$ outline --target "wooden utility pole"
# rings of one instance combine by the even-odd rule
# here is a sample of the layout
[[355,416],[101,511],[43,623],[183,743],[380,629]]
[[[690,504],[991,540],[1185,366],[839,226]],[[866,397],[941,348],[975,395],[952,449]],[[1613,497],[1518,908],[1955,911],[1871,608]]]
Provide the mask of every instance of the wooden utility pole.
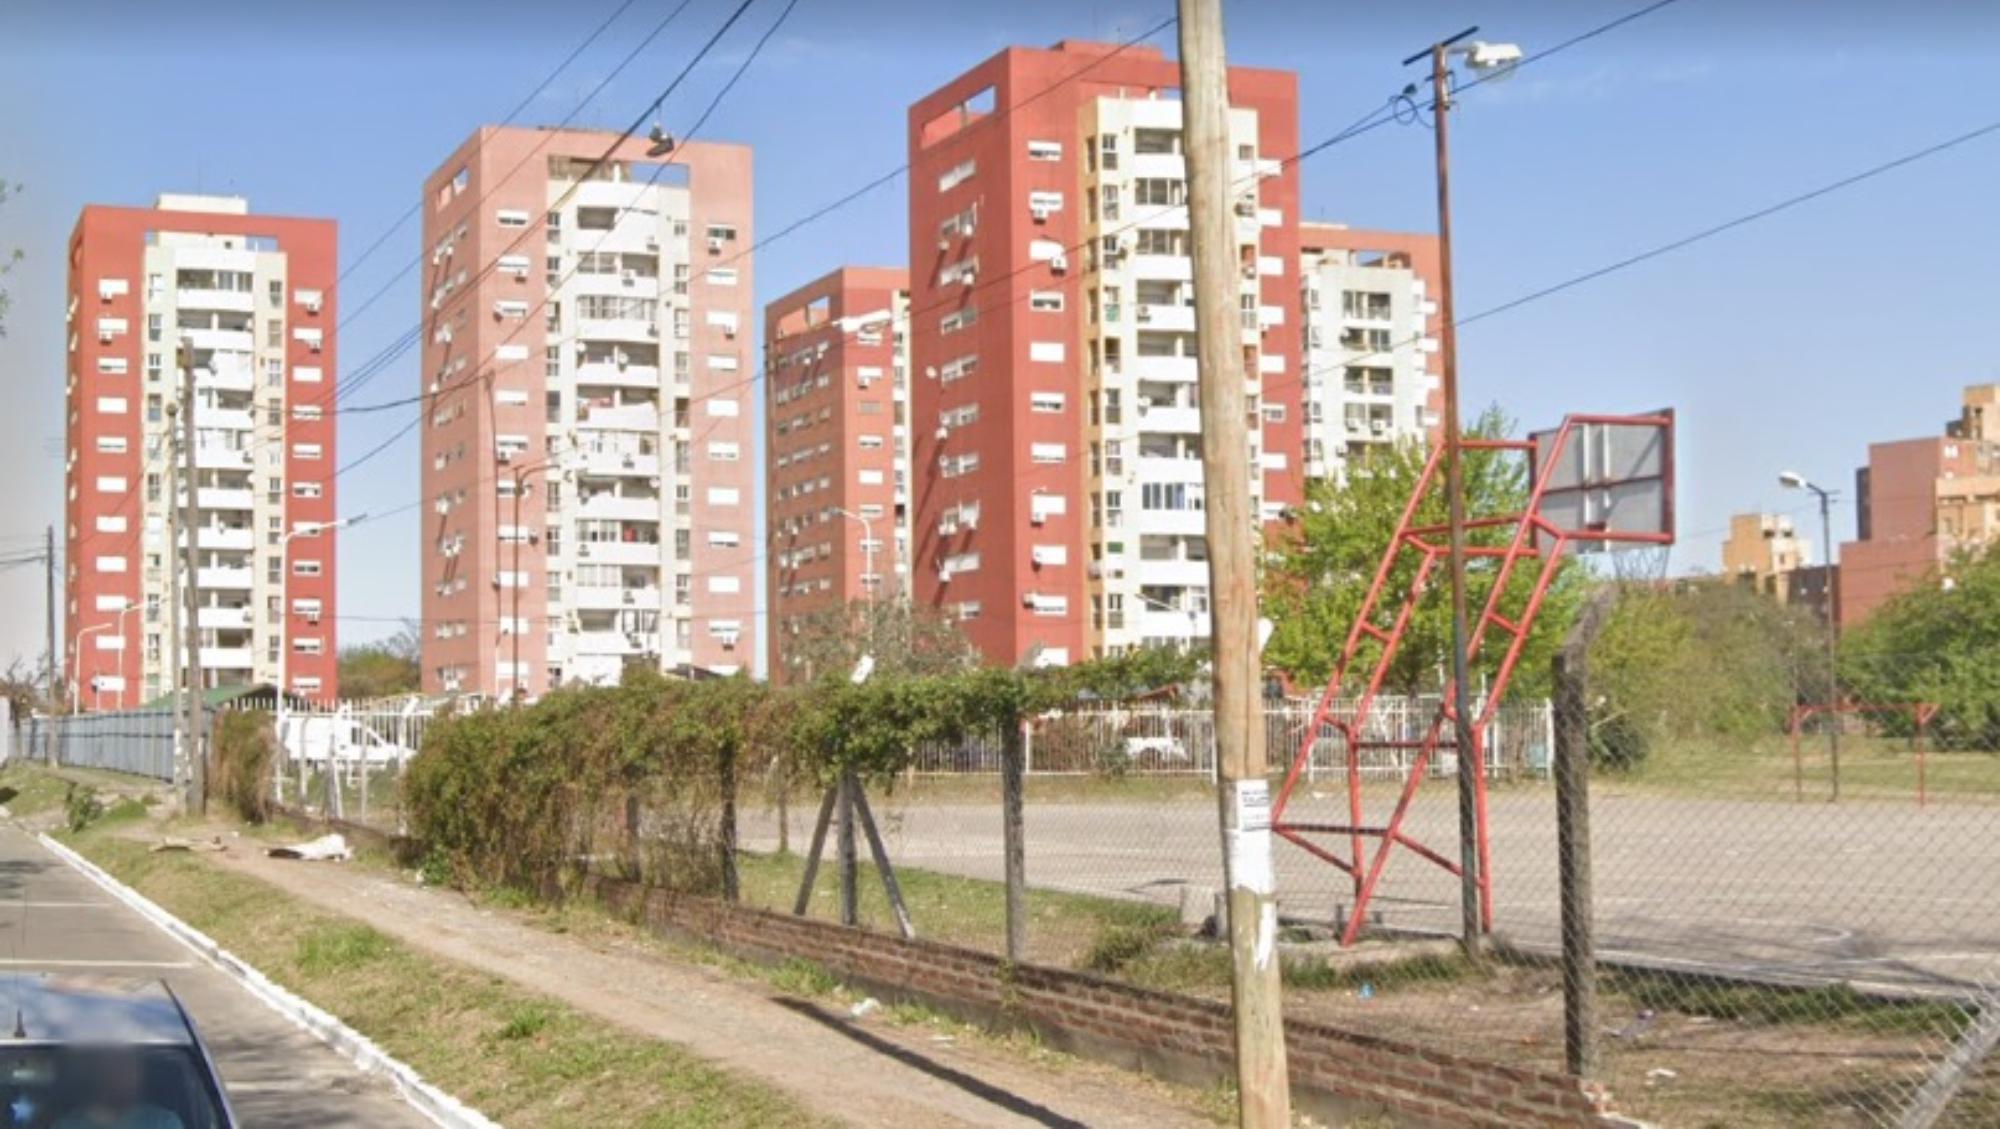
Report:
[[1253,508],[1237,245],[1230,184],[1233,166],[1221,0],[1179,0],[1179,42],[1196,322],[1210,592],[1214,716],[1218,761],[1218,797],[1228,899],[1239,1124],[1248,1127],[1290,1126],[1289,1092],[1281,1006],[1269,796],[1260,695],[1261,676],[1257,626],[1257,513]]
[[1468,956],[1480,955],[1482,928],[1478,802],[1478,775],[1484,768],[1471,721],[1473,716],[1468,653],[1465,522],[1465,488],[1452,287],[1452,261],[1448,153],[1448,123],[1450,107],[1449,45],[1470,32],[1431,47],[1439,254],[1438,302],[1445,482],[1447,498],[1447,549],[1451,630],[1451,716],[1456,748],[1459,816],[1462,938]]
[[[198,536],[198,493],[199,485],[196,414],[196,380],[192,342],[184,337],[178,349],[182,377],[181,446],[182,465],[181,532],[185,538],[186,568],[186,687],[187,744],[189,771],[185,801],[187,812],[205,814],[206,755],[204,744],[204,709],[200,654],[201,632],[199,621],[200,598]],[[183,551],[169,542],[170,552]]]
[[[172,697],[174,743],[174,795],[184,804],[192,757],[187,728],[186,697],[182,685],[185,669],[180,657],[184,639],[182,631],[183,594],[182,557],[180,550],[180,415],[183,408],[177,392],[166,397],[166,454],[164,475],[166,558],[168,576],[167,629],[161,657],[165,684]],[[177,363],[186,366],[185,348],[177,351]]]

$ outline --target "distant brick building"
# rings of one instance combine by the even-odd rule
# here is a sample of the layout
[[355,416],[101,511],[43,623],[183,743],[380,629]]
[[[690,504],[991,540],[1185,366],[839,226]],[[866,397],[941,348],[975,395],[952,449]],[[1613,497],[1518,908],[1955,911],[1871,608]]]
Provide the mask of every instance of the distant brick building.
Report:
[[1870,444],[1868,465],[1856,471],[1857,539],[1843,544],[1840,555],[1839,614],[1842,624],[1858,623],[1895,595],[1943,576],[1953,558],[1962,551],[1982,548],[2000,537],[2000,383],[1966,387],[1959,417],[1946,423],[1942,436]]

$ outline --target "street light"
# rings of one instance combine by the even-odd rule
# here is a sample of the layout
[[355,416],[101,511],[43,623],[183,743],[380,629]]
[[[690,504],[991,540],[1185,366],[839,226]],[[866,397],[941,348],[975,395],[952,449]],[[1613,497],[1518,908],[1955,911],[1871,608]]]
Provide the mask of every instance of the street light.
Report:
[[517,707],[526,696],[526,684],[521,663],[521,640],[525,633],[520,614],[520,601],[525,582],[521,569],[521,545],[527,538],[521,523],[521,504],[527,488],[526,476],[533,472],[556,466],[566,472],[576,469],[580,459],[579,453],[573,451],[562,455],[553,453],[541,460],[514,468],[510,475],[513,486],[512,504],[513,528],[511,555],[512,591],[509,629],[513,636],[509,704]]
[[81,661],[82,657],[82,641],[85,636],[115,627],[116,619],[86,627],[75,633],[73,647],[73,675],[71,689],[72,713],[82,713]]
[[[1824,595],[1822,603],[1826,628],[1827,693],[1829,706],[1837,706],[1839,701],[1837,662],[1838,632],[1838,591],[1830,528],[1830,506],[1837,493],[1820,487],[1797,472],[1788,470],[1780,473],[1779,482],[1783,488],[1808,490],[1817,497],[1822,529]],[[1830,765],[1832,774],[1831,800],[1838,801],[1840,789],[1839,715],[1836,711],[1832,716],[1829,732]]]
[[[1524,55],[1517,45],[1471,41],[1479,29],[1474,25],[1403,60],[1406,66],[1429,57],[1431,73],[1438,221],[1438,312],[1448,540],[1447,550],[1451,622],[1452,721],[1458,762],[1462,936],[1468,953],[1476,954],[1481,922],[1477,811],[1480,763],[1472,727],[1464,721],[1472,693],[1468,668],[1464,474],[1453,300],[1449,171],[1448,118],[1452,103],[1451,58],[1459,56],[1484,79],[1504,78]],[[1406,89],[1405,100],[1415,91]]]
[[135,611],[143,609],[156,609],[159,605],[156,597],[139,603],[129,604],[118,612],[116,618],[118,626],[120,678],[116,701],[116,709],[123,710],[124,683],[123,672],[125,664],[126,635],[124,621],[124,617]]
[[322,533],[345,528],[366,520],[367,514],[361,513],[328,522],[300,522],[281,536],[278,547],[279,565],[279,662],[275,706],[282,741],[286,696],[288,692],[288,663],[292,642],[289,626],[291,614],[288,597],[289,574],[289,543],[295,538],[302,536],[316,536]]
[[881,580],[874,567],[876,546],[871,519],[858,513],[839,507],[835,507],[835,512],[860,523],[863,528],[864,580],[873,583],[864,583],[867,593],[868,602],[873,606]]

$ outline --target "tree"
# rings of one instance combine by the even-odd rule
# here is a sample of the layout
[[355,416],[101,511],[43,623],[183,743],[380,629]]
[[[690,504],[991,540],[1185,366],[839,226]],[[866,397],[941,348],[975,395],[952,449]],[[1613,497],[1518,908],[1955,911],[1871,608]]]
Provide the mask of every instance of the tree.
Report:
[[874,676],[925,676],[952,673],[977,665],[977,654],[950,618],[936,608],[904,600],[856,601],[826,607],[805,615],[780,646],[785,668],[783,680],[794,684],[832,677],[846,678],[864,655],[872,655]]
[[1826,681],[1821,628],[1812,615],[1718,578],[1630,587],[1622,591],[1590,653],[1591,747],[1594,759],[1607,768],[1633,769],[1672,740],[1749,740],[1783,732],[1791,709],[1797,702],[1824,700]]
[[8,665],[4,673],[0,673],[0,695],[9,701],[13,717],[17,723],[34,711],[48,706],[42,673],[47,667],[42,663],[28,663],[17,656]]
[[[1327,680],[1429,456],[1415,443],[1379,449],[1351,467],[1344,485],[1326,481],[1309,484],[1305,510],[1268,558],[1264,598],[1265,612],[1275,625],[1264,660],[1305,687]],[[1450,609],[1444,560],[1440,558],[1400,643],[1383,688],[1403,694],[1436,691],[1448,681]],[[1530,492],[1525,461],[1518,453],[1470,450],[1464,454],[1467,518],[1520,512]],[[1532,690],[1546,685],[1549,659],[1575,614],[1583,578],[1573,561],[1564,561],[1548,594],[1517,669],[1515,688]],[[1418,554],[1405,551],[1392,571],[1375,620],[1385,627],[1414,578]],[[1474,557],[1467,561],[1467,603],[1474,622],[1492,587],[1497,561]],[[1524,558],[1509,578],[1508,608],[1524,607],[1540,561]],[[1441,470],[1417,511],[1417,524],[1443,524],[1447,517]],[[1505,635],[1491,634],[1473,660],[1474,679],[1491,676],[1506,648]],[[1503,438],[1513,427],[1497,409],[1490,407],[1467,431],[1468,438]],[[1467,530],[1468,546],[1503,545],[1515,530],[1510,526]],[[1350,678],[1362,677],[1379,655],[1379,644],[1366,639]]]
[[[18,248],[0,253],[0,280],[10,273],[15,264],[24,259],[24,252]],[[0,338],[5,338],[7,317],[11,304],[11,297],[4,285],[0,285]],[[0,204],[5,204],[9,197],[20,190],[20,184],[12,184],[0,178]]]
[[421,686],[420,643],[416,626],[407,623],[396,634],[379,642],[341,649],[338,662],[338,677],[341,693],[348,698],[364,699],[386,697],[417,692]]
[[[1948,747],[1993,749],[2000,745],[2000,545],[1960,554],[1947,571],[1949,583],[1934,575],[1890,600],[1844,638],[1840,652],[1842,691],[1854,700],[1872,702],[1935,703],[1940,709],[1929,730],[1934,739]],[[1883,723],[1900,729],[1900,721]]]

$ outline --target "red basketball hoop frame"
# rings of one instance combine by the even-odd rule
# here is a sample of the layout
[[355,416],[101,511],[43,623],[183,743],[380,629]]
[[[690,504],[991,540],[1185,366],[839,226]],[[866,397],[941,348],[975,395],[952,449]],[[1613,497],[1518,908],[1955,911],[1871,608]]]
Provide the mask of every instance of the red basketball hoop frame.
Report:
[[[1460,863],[1415,838],[1403,825],[1428,767],[1459,712],[1453,687],[1448,684],[1424,735],[1416,740],[1367,737],[1371,713],[1419,603],[1447,552],[1446,525],[1417,523],[1423,500],[1442,479],[1442,447],[1434,447],[1397,524],[1274,804],[1272,828],[1279,836],[1352,878],[1354,902],[1340,940],[1347,946],[1356,942],[1391,855],[1400,847],[1456,876],[1462,874]],[[1673,412],[1666,410],[1644,415],[1568,415],[1558,428],[1519,440],[1465,439],[1465,451],[1520,452],[1528,460],[1530,492],[1522,512],[1468,517],[1467,531],[1492,530],[1505,544],[1467,545],[1467,558],[1496,560],[1490,591],[1465,640],[1469,662],[1494,631],[1506,644],[1484,701],[1470,718],[1472,746],[1482,768],[1475,776],[1475,824],[1481,930],[1492,931],[1493,895],[1484,736],[1501,702],[1565,550],[1673,544]],[[1288,815],[1295,789],[1309,768],[1314,747],[1328,726],[1345,739],[1347,822],[1312,822]],[[1367,749],[1413,753],[1393,810],[1385,822],[1370,824],[1364,814],[1360,757]],[[1518,609],[1509,606],[1509,581],[1523,561],[1538,561],[1534,583]],[[1386,623],[1382,621],[1398,561],[1414,554],[1415,568]],[[1354,704],[1336,716],[1333,705],[1352,677],[1359,676]],[[1365,672],[1355,671],[1359,654],[1370,641],[1380,650]],[[1344,837],[1348,853],[1336,853]]]

